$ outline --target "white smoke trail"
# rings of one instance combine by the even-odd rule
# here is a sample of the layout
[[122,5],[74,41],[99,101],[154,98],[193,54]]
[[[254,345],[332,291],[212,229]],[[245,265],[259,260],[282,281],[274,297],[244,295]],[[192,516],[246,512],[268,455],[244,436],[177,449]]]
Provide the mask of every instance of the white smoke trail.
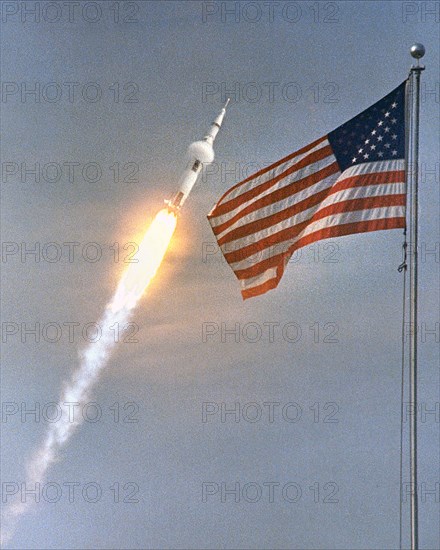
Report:
[[[70,381],[66,384],[59,401],[59,407],[64,411],[67,404],[71,406],[76,405],[82,406],[88,402],[91,390],[100,374],[108,361],[116,342],[113,334],[109,331],[103,331],[108,333],[98,341],[91,344],[82,355],[79,368],[74,372]],[[77,426],[83,421],[82,415],[77,414],[70,418],[68,414],[63,413],[58,421],[50,424],[44,440],[33,456],[26,468],[26,485],[30,487],[38,483],[42,485],[47,471],[52,464],[57,461],[58,453],[67,442]],[[8,543],[15,529],[16,519],[20,516],[29,508],[33,501],[29,497],[23,501],[13,502],[5,512],[2,524],[2,544]],[[129,320],[132,309],[124,308],[118,312],[114,312],[108,309],[100,322],[99,326],[108,327],[115,323],[125,323]]]
[[[153,221],[139,246],[138,263],[131,264],[123,276],[112,299],[99,323],[100,327],[122,326],[128,322],[133,311],[149,283],[156,273],[164,256],[174,231],[176,223],[175,215],[162,209]],[[100,374],[108,362],[116,342],[112,331],[103,331],[102,336],[99,340],[90,344],[80,356],[80,365],[64,388],[58,403],[62,410],[68,404],[81,406],[87,403],[92,389]],[[60,420],[50,424],[43,442],[32,457],[26,468],[26,485],[42,484],[50,466],[57,461],[61,449],[66,445],[72,434],[83,419],[82,415],[71,416],[62,414]],[[34,501],[25,498],[10,504],[2,514],[1,542],[2,546],[10,541],[14,533],[18,519],[31,505]]]

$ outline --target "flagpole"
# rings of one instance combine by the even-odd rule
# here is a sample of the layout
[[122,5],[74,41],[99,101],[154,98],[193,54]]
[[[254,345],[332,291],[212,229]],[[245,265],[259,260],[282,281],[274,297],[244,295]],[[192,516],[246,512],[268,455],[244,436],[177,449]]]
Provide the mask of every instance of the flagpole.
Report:
[[418,178],[419,134],[420,86],[420,76],[425,67],[419,64],[419,59],[423,57],[425,53],[424,45],[415,43],[411,48],[410,53],[417,60],[417,64],[411,67],[412,102],[411,107],[411,147],[412,189],[411,212],[411,266],[410,275],[411,301],[410,331],[411,335],[410,344],[410,401],[412,405],[412,410],[410,426],[410,473],[411,493],[410,510],[411,542],[411,550],[418,550],[418,501],[417,478],[417,341],[418,337],[417,322],[418,265]]

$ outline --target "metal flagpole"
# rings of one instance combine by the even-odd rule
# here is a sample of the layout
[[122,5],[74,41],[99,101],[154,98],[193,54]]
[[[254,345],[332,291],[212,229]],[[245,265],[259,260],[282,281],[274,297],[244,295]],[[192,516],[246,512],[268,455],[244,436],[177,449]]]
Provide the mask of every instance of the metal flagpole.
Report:
[[417,340],[418,336],[417,323],[418,258],[418,166],[419,132],[420,88],[420,76],[425,67],[419,64],[419,59],[423,57],[425,53],[424,45],[416,43],[411,48],[410,53],[417,60],[417,64],[411,67],[411,85],[412,89],[411,118],[411,162],[412,184],[411,219],[411,263],[410,278],[411,298],[410,331],[411,335],[410,344],[410,380],[409,385],[412,408],[410,427],[410,472],[411,494],[410,508],[411,542],[411,550],[418,550],[418,502],[417,479]]

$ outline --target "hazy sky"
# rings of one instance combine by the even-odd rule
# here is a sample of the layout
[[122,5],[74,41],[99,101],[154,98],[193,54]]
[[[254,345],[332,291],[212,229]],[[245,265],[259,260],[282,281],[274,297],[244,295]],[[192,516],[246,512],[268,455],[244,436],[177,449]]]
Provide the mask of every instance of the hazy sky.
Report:
[[[2,329],[2,481],[18,487],[25,479],[25,464],[42,439],[62,386],[78,364],[78,357],[113,292],[132,247],[176,186],[189,142],[202,137],[228,94],[233,98],[215,144],[216,160],[187,200],[165,263],[133,316],[136,343],[121,341],[94,390],[94,404],[75,414],[102,414],[96,422],[84,421],[50,472],[39,503],[22,517],[9,548],[211,548],[378,549],[399,547],[400,352],[402,296],[401,254],[402,232],[397,230],[345,237],[307,247],[293,257],[278,289],[243,303],[235,277],[218,252],[206,215],[219,197],[239,179],[324,135],[388,93],[406,78],[412,60],[408,49],[415,40],[425,44],[421,112],[419,418],[420,549],[439,548],[439,237],[439,14],[429,12],[436,2],[278,2],[2,2]],[[30,414],[21,419],[20,410],[40,409],[40,422]],[[21,327],[30,329],[39,323],[39,343]],[[41,257],[19,255],[38,244]],[[69,482],[76,483],[73,502],[69,502]],[[408,501],[405,505],[405,535],[408,542]],[[98,502],[92,502],[97,487],[102,493]],[[49,501],[58,489],[62,491],[57,502]],[[235,406],[240,413],[221,415]],[[437,417],[424,413],[437,407]]]

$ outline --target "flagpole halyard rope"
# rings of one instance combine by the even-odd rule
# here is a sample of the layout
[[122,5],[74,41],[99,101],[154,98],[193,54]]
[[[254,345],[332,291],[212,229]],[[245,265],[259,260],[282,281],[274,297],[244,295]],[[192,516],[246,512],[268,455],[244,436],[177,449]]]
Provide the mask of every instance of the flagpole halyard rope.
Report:
[[407,231],[405,227],[404,232],[404,242],[402,246],[403,252],[403,261],[398,268],[399,273],[403,271],[403,284],[402,307],[401,360],[401,384],[400,407],[400,457],[399,480],[399,549],[402,550],[403,528],[403,448],[404,426],[404,396],[405,360],[405,336],[406,314],[406,291],[407,269]]

